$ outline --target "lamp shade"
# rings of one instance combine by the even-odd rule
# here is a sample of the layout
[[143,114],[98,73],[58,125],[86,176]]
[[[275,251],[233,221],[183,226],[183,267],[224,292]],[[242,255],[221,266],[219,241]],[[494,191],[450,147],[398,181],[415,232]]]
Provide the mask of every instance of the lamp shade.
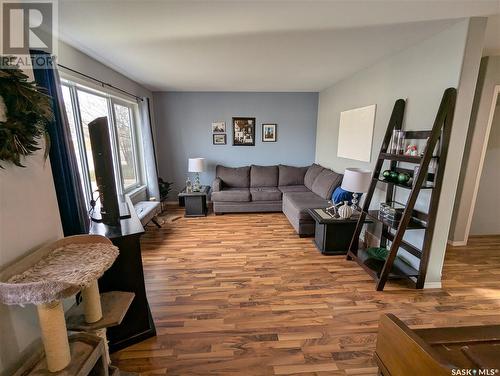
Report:
[[370,184],[372,171],[358,168],[347,168],[344,173],[344,175],[342,183],[341,188],[347,191],[355,193],[363,193],[368,191]]
[[205,159],[203,158],[189,158],[188,163],[188,172],[203,172],[205,169]]

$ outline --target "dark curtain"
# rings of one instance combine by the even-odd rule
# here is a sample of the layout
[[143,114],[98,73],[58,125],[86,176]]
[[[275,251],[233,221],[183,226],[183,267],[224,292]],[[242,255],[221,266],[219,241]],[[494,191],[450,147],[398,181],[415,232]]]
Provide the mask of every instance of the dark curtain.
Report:
[[[69,125],[64,105],[57,66],[54,59],[54,66],[50,67],[33,69],[36,83],[40,87],[44,88],[52,98],[52,103],[55,119],[48,128],[50,139],[50,151],[49,155],[63,230],[65,236],[81,234],[87,234],[89,229],[89,218],[81,185],[76,156],[73,148]],[[30,53],[32,57],[42,55],[47,58],[51,58],[49,54],[31,49]]]

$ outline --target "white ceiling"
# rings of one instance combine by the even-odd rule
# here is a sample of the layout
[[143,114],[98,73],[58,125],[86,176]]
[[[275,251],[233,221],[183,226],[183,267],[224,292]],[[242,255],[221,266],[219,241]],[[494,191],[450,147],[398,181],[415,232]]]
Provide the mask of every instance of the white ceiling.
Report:
[[[314,0],[292,1],[138,1],[91,1],[62,0],[59,6],[61,39],[154,91],[170,90],[199,91],[318,91],[387,56],[418,42],[449,27],[460,18],[471,16],[482,16],[500,13],[500,0],[414,0],[318,1]],[[489,30],[486,48],[500,51],[499,20],[494,31]]]

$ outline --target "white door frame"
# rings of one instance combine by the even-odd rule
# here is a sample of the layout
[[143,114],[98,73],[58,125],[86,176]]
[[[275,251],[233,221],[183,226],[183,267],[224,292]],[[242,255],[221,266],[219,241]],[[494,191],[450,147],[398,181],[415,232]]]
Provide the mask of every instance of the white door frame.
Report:
[[470,233],[476,202],[478,192],[486,154],[492,125],[498,99],[500,95],[500,85],[495,85],[494,90],[488,121],[486,130],[482,149],[478,168],[476,176],[475,184],[471,204],[470,211],[468,217],[465,234],[464,241],[465,245],[467,244]]

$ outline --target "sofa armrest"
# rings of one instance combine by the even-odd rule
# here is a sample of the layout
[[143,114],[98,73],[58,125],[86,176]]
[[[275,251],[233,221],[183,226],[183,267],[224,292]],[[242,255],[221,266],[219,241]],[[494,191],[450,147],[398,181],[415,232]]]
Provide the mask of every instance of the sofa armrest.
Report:
[[216,192],[221,191],[222,187],[222,180],[219,178],[215,178],[212,184],[212,192]]

